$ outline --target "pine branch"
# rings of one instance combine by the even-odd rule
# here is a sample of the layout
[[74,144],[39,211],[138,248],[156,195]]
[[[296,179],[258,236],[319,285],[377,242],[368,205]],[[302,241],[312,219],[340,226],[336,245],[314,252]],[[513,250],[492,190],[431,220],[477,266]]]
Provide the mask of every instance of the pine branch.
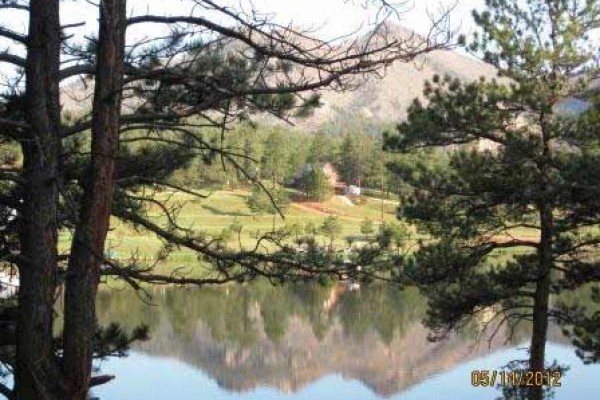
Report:
[[29,11],[29,6],[25,4],[19,3],[18,0],[3,0],[0,4],[0,10],[3,9],[9,9],[25,11]]
[[90,378],[90,382],[89,387],[92,388],[98,386],[103,385],[115,379],[117,377],[113,375],[101,375],[99,376],[95,376]]
[[26,36],[17,32],[11,30],[0,26],[0,37],[4,37],[5,38],[19,43],[25,45],[27,45],[28,41]]
[[26,60],[23,58],[9,53],[5,51],[6,52],[0,52],[0,63],[5,62],[3,63],[8,63],[20,68],[25,68],[26,64]]
[[2,383],[0,383],[0,395],[3,395],[8,400],[17,400],[15,396],[15,394],[12,389],[9,388],[9,387]]

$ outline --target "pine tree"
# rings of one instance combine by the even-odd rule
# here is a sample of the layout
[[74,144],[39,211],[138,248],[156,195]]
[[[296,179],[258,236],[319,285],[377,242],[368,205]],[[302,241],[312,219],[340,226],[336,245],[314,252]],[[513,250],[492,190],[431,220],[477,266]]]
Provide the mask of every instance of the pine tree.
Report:
[[327,175],[320,168],[312,167],[303,175],[303,184],[306,195],[311,200],[320,201],[324,201],[330,198],[333,194],[333,189]]
[[[95,299],[103,276],[112,276],[141,291],[141,282],[187,284],[223,283],[262,275],[291,275],[301,263],[296,254],[281,246],[279,254],[260,254],[259,248],[249,252],[228,252],[203,234],[178,225],[172,205],[158,202],[146,189],[165,187],[200,198],[203,194],[168,181],[172,173],[198,158],[210,162],[216,159],[243,171],[238,152],[222,147],[224,137],[235,122],[246,121],[256,112],[285,119],[319,105],[314,91],[327,87],[342,91],[360,83],[363,78],[396,61],[412,61],[417,55],[445,46],[449,36],[440,36],[441,41],[406,42],[393,38],[378,24],[367,40],[346,44],[323,41],[309,33],[275,23],[270,15],[221,5],[211,0],[183,1],[187,8],[181,15],[152,13],[130,14],[126,0],[102,0],[96,3],[85,2],[98,17],[93,35],[70,34],[81,25],[62,25],[60,19],[68,2],[57,0],[0,0],[0,39],[11,42],[0,50],[0,62],[10,64],[16,71],[0,94],[0,137],[2,146],[19,146],[23,163],[1,173],[0,207],[19,212],[15,222],[0,231],[3,263],[20,274],[20,293],[3,316],[12,332],[8,343],[9,355],[1,360],[14,375],[14,388],[0,383],[0,393],[9,398],[86,400],[89,388],[113,378],[106,376],[92,376],[92,360],[108,351],[100,339],[115,339],[115,349],[125,342],[117,329],[102,330],[96,323]],[[104,256],[106,237],[113,217],[168,242],[166,248],[183,247],[196,252],[215,267],[211,276],[192,280],[174,273],[159,274],[135,261],[125,266]],[[89,113],[62,116],[60,87],[68,80],[83,80],[92,93]],[[63,340],[53,340],[55,291],[65,286]],[[18,13],[28,21],[26,33],[6,28],[7,13]],[[66,228],[74,232],[67,254],[59,254],[58,236]],[[133,43],[126,30],[142,26],[150,33],[144,41]],[[211,128],[221,133],[221,143],[205,140],[204,131]],[[312,263],[302,272],[327,270],[333,263]],[[165,218],[151,219],[146,210],[157,205]],[[364,1],[389,9],[387,1]],[[151,35],[157,25],[170,34]]]
[[290,199],[285,189],[280,187],[271,189],[267,192],[262,187],[254,186],[250,196],[246,198],[246,203],[248,207],[253,214],[262,215],[260,214],[276,215],[281,212],[283,213],[290,204]]
[[329,162],[332,162],[335,157],[335,150],[336,146],[331,136],[329,136],[322,131],[318,131],[313,138],[309,150],[309,154],[307,160],[308,164],[317,164]]
[[[447,77],[436,77],[425,86],[425,105],[416,99],[410,108],[407,122],[398,125],[398,134],[387,136],[387,147],[394,151],[412,151],[429,146],[446,147],[450,155],[447,163],[434,165],[420,162],[410,167],[396,165],[395,169],[413,188],[402,201],[401,214],[428,231],[433,240],[417,250],[410,273],[429,298],[430,308],[427,319],[435,340],[444,337],[450,330],[466,323],[477,313],[491,309],[497,311],[491,324],[507,321],[515,324],[524,319],[534,321],[528,369],[541,372],[545,367],[545,346],[549,320],[561,323],[579,348],[579,355],[587,361],[598,361],[600,354],[600,316],[579,304],[571,307],[560,303],[560,294],[600,282],[600,232],[600,140],[599,107],[591,98],[585,110],[567,112],[568,98],[586,99],[591,80],[599,73],[593,62],[597,52],[588,36],[600,26],[600,4],[594,0],[486,0],[486,11],[473,13],[480,30],[470,48],[499,69],[499,80],[466,83]],[[524,395],[529,399],[540,400],[545,395],[541,387],[533,387]],[[497,257],[500,252],[507,252],[508,257]],[[600,298],[596,285],[596,302]]]
[[355,185],[359,184],[362,164],[361,161],[362,155],[359,142],[355,136],[351,134],[346,134],[340,147],[339,164],[339,169],[342,180],[349,185]]
[[331,249],[333,247],[333,243],[337,237],[341,234],[343,228],[342,224],[337,216],[328,216],[323,222],[320,228],[320,232],[330,240],[329,245]]
[[287,158],[287,148],[284,137],[280,129],[274,128],[265,140],[261,161],[261,174],[262,178],[271,180],[273,185],[282,183],[285,173]]

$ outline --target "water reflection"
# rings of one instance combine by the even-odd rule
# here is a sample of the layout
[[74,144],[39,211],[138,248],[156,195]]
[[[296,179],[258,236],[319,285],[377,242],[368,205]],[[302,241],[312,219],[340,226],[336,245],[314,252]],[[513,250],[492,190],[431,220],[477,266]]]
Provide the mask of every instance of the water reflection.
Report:
[[[487,342],[476,346],[477,323],[443,343],[428,343],[426,330],[420,323],[427,306],[415,289],[400,290],[384,285],[374,285],[357,292],[349,292],[342,286],[327,287],[312,285],[273,287],[267,283],[259,282],[253,285],[197,289],[169,289],[153,293],[153,306],[145,305],[130,291],[101,292],[98,301],[99,318],[102,323],[117,321],[130,330],[143,323],[149,324],[152,340],[135,345],[131,359],[108,362],[114,367],[126,369],[118,373],[117,383],[136,394],[142,389],[134,371],[126,372],[133,359],[138,375],[147,377],[176,370],[183,374],[190,370],[201,371],[204,379],[195,390],[201,394],[212,384],[232,395],[253,393],[253,398],[272,399],[283,393],[296,393],[317,388],[324,377],[329,377],[328,388],[334,387],[338,394],[350,390],[351,397],[330,397],[321,390],[318,398],[355,398],[358,388],[350,389],[358,383],[376,397],[387,397],[407,391],[419,390],[419,384],[436,375],[497,350],[510,347],[505,341],[505,332],[498,334],[488,347]],[[174,388],[169,398],[186,398],[194,389],[188,381],[185,387]],[[525,329],[515,334],[512,344],[524,342],[529,336]],[[469,387],[469,374],[464,372],[463,387]],[[565,342],[555,333],[552,340]],[[157,357],[168,357],[171,361],[166,362]],[[120,398],[138,398],[130,394]],[[506,364],[508,358],[494,367]],[[152,366],[150,360],[161,360]]]

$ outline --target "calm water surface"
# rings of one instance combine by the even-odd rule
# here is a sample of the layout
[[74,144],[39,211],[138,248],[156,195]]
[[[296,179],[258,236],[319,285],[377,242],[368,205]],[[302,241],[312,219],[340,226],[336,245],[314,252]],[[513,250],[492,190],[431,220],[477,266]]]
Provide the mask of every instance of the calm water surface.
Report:
[[[127,330],[146,323],[150,328],[151,340],[135,345],[128,358],[105,360],[98,365],[103,373],[116,374],[116,380],[95,390],[93,394],[103,400],[204,399],[302,400],[307,399],[350,400],[392,399],[413,400],[433,400],[442,399],[477,400],[496,399],[500,394],[496,388],[472,388],[470,381],[473,369],[499,369],[511,360],[526,358],[527,326],[518,331],[511,342],[506,343],[506,333],[502,332],[488,345],[488,341],[478,344],[478,323],[440,343],[428,343],[426,329],[420,324],[426,305],[415,289],[399,290],[384,286],[370,286],[354,292],[347,291],[344,286],[330,287],[302,285],[291,287],[273,287],[265,283],[225,288],[173,289],[153,293],[152,305],[145,304],[129,291],[106,291],[99,294],[99,317],[102,323],[119,322]],[[558,332],[551,332],[548,348],[549,358],[571,367],[554,397],[559,400],[597,400],[600,392],[600,366],[584,366]]]

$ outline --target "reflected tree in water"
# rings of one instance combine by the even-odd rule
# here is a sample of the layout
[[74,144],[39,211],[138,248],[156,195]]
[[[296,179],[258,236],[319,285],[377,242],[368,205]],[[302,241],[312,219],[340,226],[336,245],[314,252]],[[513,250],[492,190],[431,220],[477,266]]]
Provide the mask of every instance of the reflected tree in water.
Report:
[[[19,155],[2,167],[0,205],[2,212],[2,269],[18,270],[20,282],[19,302],[2,315],[10,326],[6,335],[11,355],[1,359],[14,373],[14,388],[0,384],[1,395],[28,400],[85,400],[90,387],[110,380],[109,376],[92,377],[92,361],[107,344],[96,340],[109,334],[96,324],[96,296],[107,275],[140,290],[143,284],[205,285],[239,281],[256,277],[307,276],[321,271],[340,273],[339,257],[320,263],[301,261],[292,248],[281,245],[278,235],[260,238],[280,245],[277,255],[260,251],[232,251],[206,235],[177,224],[177,206],[168,201],[156,201],[156,189],[167,189],[199,198],[206,195],[169,181],[174,171],[199,159],[207,163],[219,161],[261,186],[251,171],[243,171],[244,153],[206,140],[202,132],[208,128],[223,135],[237,122],[246,121],[257,113],[287,120],[318,106],[318,89],[349,90],[392,63],[412,61],[416,56],[446,46],[450,36],[443,25],[435,24],[427,38],[397,39],[386,27],[386,18],[395,15],[392,3],[378,0],[359,2],[379,9],[377,21],[365,38],[335,43],[318,38],[316,33],[276,22],[273,16],[238,4],[232,8],[210,0],[188,0],[180,3],[181,15],[154,14],[151,6],[141,14],[132,14],[126,0],[78,1],[78,6],[87,5],[94,27],[60,22],[68,3],[60,0],[1,0],[0,39],[11,42],[0,50],[0,63],[12,65],[12,73],[0,94],[0,133],[2,146]],[[105,241],[113,217],[166,243],[163,254],[176,247],[195,251],[212,273],[199,277],[182,276],[178,269],[162,273],[133,256],[128,263],[105,256]],[[78,113],[62,114],[66,95],[61,97],[61,85],[82,80],[84,96],[93,100]],[[65,287],[62,338],[54,339],[56,293]],[[135,43],[127,32],[139,27],[149,35]],[[17,13],[22,23],[18,32],[6,26]],[[63,245],[59,251],[59,234],[67,230]],[[162,217],[151,216],[148,209],[158,208]],[[75,33],[83,27],[86,36]]]
[[[473,14],[479,29],[469,50],[498,68],[498,79],[465,82],[449,77],[436,77],[424,87],[425,101],[415,100],[409,111],[408,120],[398,126],[397,134],[388,135],[386,145],[389,150],[425,155],[424,148],[445,148],[440,154],[441,163],[433,164],[425,157],[413,164],[397,163],[391,167],[413,188],[403,195],[400,214],[431,235],[416,252],[410,273],[429,299],[430,305],[426,321],[432,329],[432,340],[443,339],[449,332],[476,319],[493,331],[507,322],[513,326],[524,320],[532,321],[529,370],[543,372],[545,367],[545,350],[549,321],[557,321],[572,338],[581,358],[588,362],[599,361],[600,314],[579,301],[568,304],[550,298],[572,291],[582,297],[591,286],[597,303],[600,278],[600,190],[599,103],[595,83],[600,71],[597,65],[597,50],[590,38],[600,28],[600,5],[597,1],[488,0],[484,9]],[[541,386],[527,392],[530,400],[540,400],[544,394]],[[569,105],[574,98],[584,102],[586,107],[573,110]]]

